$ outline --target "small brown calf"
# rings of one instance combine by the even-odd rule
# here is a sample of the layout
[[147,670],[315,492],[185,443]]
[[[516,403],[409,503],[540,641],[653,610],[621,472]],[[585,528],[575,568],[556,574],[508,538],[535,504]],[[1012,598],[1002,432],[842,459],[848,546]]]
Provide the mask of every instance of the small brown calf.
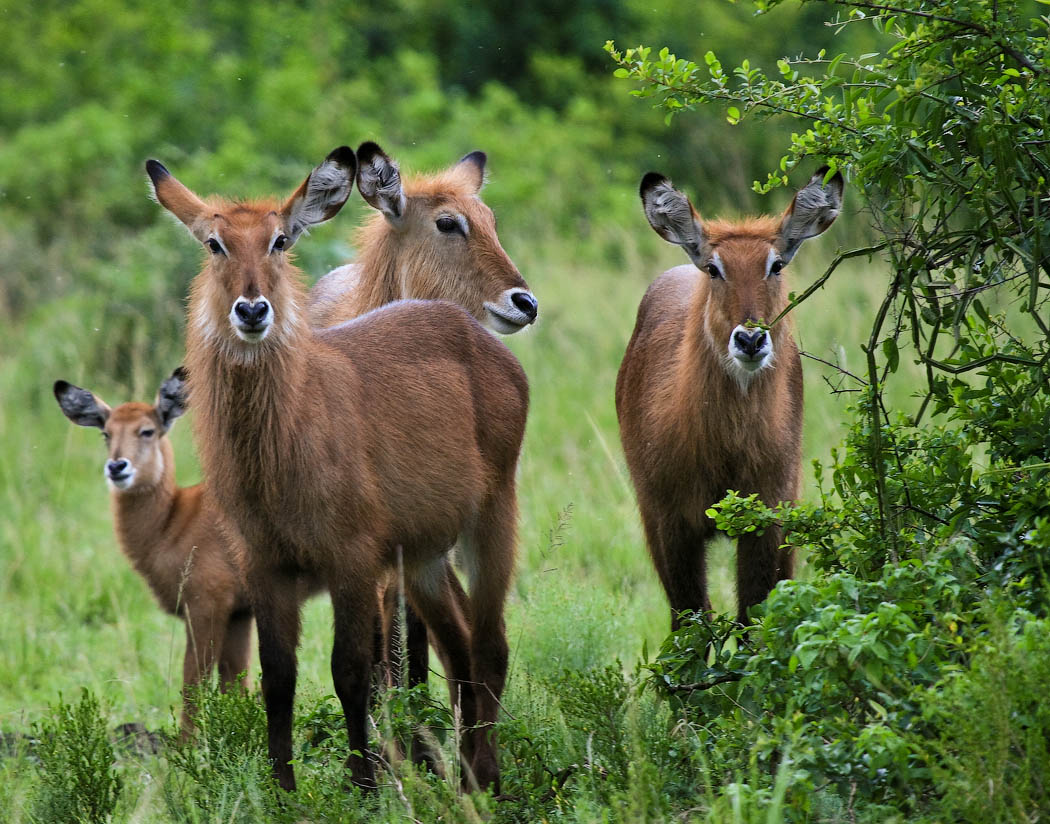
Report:
[[167,434],[176,419],[185,412],[185,390],[180,369],[161,385],[155,404],[126,403],[112,409],[91,392],[60,380],[54,384],[54,394],[64,414],[75,424],[100,428],[108,449],[103,474],[110,489],[115,529],[122,551],[149,585],[164,611],[182,618],[186,626],[186,646],[183,669],[184,701],[182,716],[183,736],[193,731],[190,688],[201,683],[217,664],[223,691],[249,667],[252,618],[245,590],[227,552],[227,539],[220,526],[219,515],[205,486],[176,487],[173,450]]
[[[826,168],[819,171],[796,196],[784,215],[735,221],[703,221],[687,197],[662,176],[651,172],[642,179],[640,192],[648,222],[666,241],[682,246],[694,264],[673,268],[656,279],[645,294],[616,382],[616,403],[622,443],[639,504],[648,547],[671,606],[672,628],[677,628],[681,610],[710,610],[705,571],[705,546],[716,530],[706,511],[731,489],[745,494],[756,493],[767,506],[798,499],[803,403],[801,362],[788,320],[766,327],[788,304],[789,287],[783,270],[804,240],[826,231],[841,210],[843,181],[837,173],[825,184]],[[782,530],[773,526],[760,536],[749,534],[738,539],[737,566],[738,621],[745,622],[749,608],[765,599],[775,582],[793,574],[793,552],[782,546]]]
[[[515,471],[525,426],[528,388],[523,370],[508,349],[460,308],[443,301],[399,301],[331,329],[313,332],[303,311],[307,291],[287,252],[305,229],[335,216],[349,195],[356,170],[355,153],[345,147],[334,150],[287,201],[234,202],[213,198],[203,202],[156,161],[146,163],[158,202],[184,223],[208,254],[192,285],[187,324],[187,363],[199,453],[210,490],[245,541],[241,560],[257,624],[270,757],[279,785],[293,790],[292,720],[302,585],[319,583],[329,590],[334,610],[333,681],[347,721],[352,779],[363,788],[376,786],[367,725],[377,588],[403,554],[408,601],[424,620],[445,664],[451,699],[469,730],[462,743],[467,777],[498,792],[499,772],[494,730],[509,657],[502,611],[514,564],[516,529]],[[459,539],[471,583],[468,597],[449,563],[448,550]]]

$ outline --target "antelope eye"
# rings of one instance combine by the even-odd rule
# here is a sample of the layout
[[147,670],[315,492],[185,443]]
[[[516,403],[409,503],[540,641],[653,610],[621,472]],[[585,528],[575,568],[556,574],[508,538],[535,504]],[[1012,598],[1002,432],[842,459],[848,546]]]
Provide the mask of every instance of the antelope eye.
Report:
[[770,267],[770,275],[779,275],[784,267],[784,261],[778,258],[779,259],[774,260]]
[[456,231],[460,228],[457,222],[454,218],[447,216],[441,216],[436,221],[436,225],[439,230],[444,233],[451,233]]
[[709,263],[706,267],[706,270],[711,277],[715,279],[719,279],[722,278],[722,274],[717,265],[713,263]]
[[287,247],[288,241],[288,237],[282,233],[273,241],[272,251],[283,251]]
[[155,429],[144,429],[139,432],[139,436],[143,438],[148,438],[152,437],[155,433]]
[[223,254],[223,249],[220,243],[214,238],[208,238],[205,243],[205,244],[214,255]]

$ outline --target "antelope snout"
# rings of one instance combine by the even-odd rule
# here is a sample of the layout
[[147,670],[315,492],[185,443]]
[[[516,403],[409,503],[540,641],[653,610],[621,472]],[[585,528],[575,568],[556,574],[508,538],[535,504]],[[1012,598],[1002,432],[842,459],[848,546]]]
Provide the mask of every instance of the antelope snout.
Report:
[[107,460],[104,467],[104,476],[107,482],[112,486],[118,489],[126,489],[132,484],[134,477],[134,469],[128,460],[120,458]]
[[511,297],[512,304],[524,314],[528,318],[530,323],[535,321],[538,313],[538,302],[533,294],[526,291],[514,292]]
[[269,330],[273,317],[269,303],[263,296],[250,300],[241,296],[234,302],[230,315],[230,319],[236,333],[241,339],[251,342],[257,342],[262,340]]
[[538,301],[530,291],[520,288],[514,288],[503,291],[498,301],[487,301],[483,304],[486,311],[487,325],[500,334],[508,335],[516,332],[535,321],[538,314]]
[[755,371],[769,364],[773,351],[772,342],[767,330],[739,325],[732,332],[728,349],[730,355],[739,366],[749,371]]
[[745,354],[749,357],[754,357],[765,344],[766,334],[765,330],[756,330],[751,332],[744,330],[734,332],[734,342],[737,349]]

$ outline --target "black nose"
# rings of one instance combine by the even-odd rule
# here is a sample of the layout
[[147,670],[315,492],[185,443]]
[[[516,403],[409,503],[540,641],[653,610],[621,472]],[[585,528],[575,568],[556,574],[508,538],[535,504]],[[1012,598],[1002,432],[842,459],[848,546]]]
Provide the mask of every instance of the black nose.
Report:
[[751,332],[741,330],[734,333],[734,341],[739,349],[751,358],[760,350],[765,343],[766,339],[766,332],[763,330],[755,330]]
[[538,313],[538,303],[534,296],[528,292],[516,292],[511,297],[511,301],[515,307],[528,317],[530,322],[535,320]]
[[245,324],[249,326],[255,326],[261,323],[266,317],[269,311],[269,306],[267,301],[261,299],[251,303],[243,300],[236,303],[234,309],[236,316]]
[[124,472],[128,465],[128,461],[124,459],[107,461],[106,468],[111,477],[115,477],[120,476]]

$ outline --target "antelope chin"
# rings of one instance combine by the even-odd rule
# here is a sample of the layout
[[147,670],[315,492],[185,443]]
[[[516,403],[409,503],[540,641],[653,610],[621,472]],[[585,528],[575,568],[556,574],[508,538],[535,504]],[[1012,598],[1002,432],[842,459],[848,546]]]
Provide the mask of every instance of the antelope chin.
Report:
[[504,307],[487,302],[483,305],[486,311],[484,326],[502,335],[511,335],[521,330],[531,323],[525,314],[514,310],[508,310]]
[[255,344],[259,343],[265,339],[270,331],[272,325],[268,322],[258,327],[245,327],[235,323],[233,326],[235,333],[240,340],[250,343]]
[[114,477],[108,473],[104,473],[105,480],[112,491],[124,491],[128,489],[134,484],[135,476],[135,472],[133,469],[121,475]]

